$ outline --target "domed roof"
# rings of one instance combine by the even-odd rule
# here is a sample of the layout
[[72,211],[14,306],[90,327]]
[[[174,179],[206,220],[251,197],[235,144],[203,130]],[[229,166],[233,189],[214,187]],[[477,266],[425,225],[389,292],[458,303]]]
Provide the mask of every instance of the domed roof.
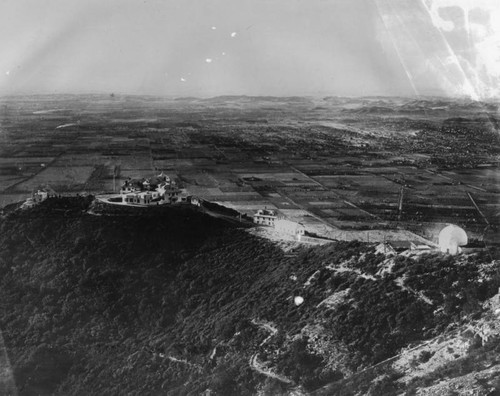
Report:
[[439,244],[441,252],[447,252],[451,254],[456,254],[460,251],[459,247],[462,246],[467,245],[468,239],[466,232],[461,228],[455,225],[449,225],[443,228],[439,234]]

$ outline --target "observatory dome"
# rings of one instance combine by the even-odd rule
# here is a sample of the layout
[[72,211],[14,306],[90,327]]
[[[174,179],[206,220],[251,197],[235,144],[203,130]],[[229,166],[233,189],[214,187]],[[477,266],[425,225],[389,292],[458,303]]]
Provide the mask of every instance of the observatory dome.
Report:
[[455,225],[449,225],[443,228],[439,234],[439,246],[441,251],[450,254],[455,255],[461,252],[460,246],[467,245],[468,241],[467,235],[465,231],[461,228]]

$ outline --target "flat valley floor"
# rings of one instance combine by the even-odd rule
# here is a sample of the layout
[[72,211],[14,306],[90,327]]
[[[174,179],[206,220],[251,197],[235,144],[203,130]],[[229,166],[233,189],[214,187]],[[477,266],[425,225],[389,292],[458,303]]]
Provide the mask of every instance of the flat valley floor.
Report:
[[334,239],[376,241],[388,240],[435,241],[439,230],[447,223],[461,225],[471,238],[493,244],[499,240],[500,209],[498,105],[461,100],[381,98],[293,97],[284,98],[231,96],[206,99],[92,95],[2,97],[0,103],[0,206],[26,199],[38,188],[47,187],[62,195],[115,193],[126,178],[148,177],[162,170],[182,185],[189,193],[234,209],[251,216],[258,208],[277,209],[289,219],[303,223],[309,232]]

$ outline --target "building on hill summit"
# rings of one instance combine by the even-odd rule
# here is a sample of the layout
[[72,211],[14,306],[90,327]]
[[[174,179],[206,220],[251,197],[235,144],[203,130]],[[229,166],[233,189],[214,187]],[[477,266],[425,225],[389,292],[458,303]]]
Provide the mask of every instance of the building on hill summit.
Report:
[[163,173],[151,178],[135,179],[128,178],[121,186],[120,193],[121,202],[126,204],[149,205],[156,205],[168,203],[175,203],[179,201],[179,195],[181,191],[171,179]]
[[256,224],[269,226],[273,227],[277,218],[277,214],[276,211],[272,210],[263,209],[259,209],[254,215],[253,218],[253,222]]
[[21,209],[25,209],[33,207],[37,204],[46,200],[47,199],[56,195],[54,191],[52,189],[48,188],[41,188],[43,189],[39,189],[35,192],[33,192],[31,197],[29,198],[22,204]]
[[285,219],[283,216],[279,216],[276,210],[259,209],[253,216],[253,221],[255,224],[272,227],[279,233],[285,236],[292,236],[300,240],[301,236],[305,235],[305,228],[302,224],[289,220]]

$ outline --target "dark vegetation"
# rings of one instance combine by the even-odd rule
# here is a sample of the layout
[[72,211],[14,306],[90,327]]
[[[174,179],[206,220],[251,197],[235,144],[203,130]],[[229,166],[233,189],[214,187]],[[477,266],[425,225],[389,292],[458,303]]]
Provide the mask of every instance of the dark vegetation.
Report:
[[[404,394],[411,396],[417,395],[418,390],[438,383],[442,381],[462,376],[489,368],[500,363],[499,357],[500,349],[500,337],[495,337],[483,345],[477,346],[465,357],[451,361],[434,371],[422,377],[415,378],[407,385],[397,381],[403,375],[393,370],[391,366],[392,360],[379,365],[343,380],[324,387],[312,393],[312,396],[351,396],[357,394],[393,396]],[[477,383],[483,387],[479,390],[486,392],[478,394],[498,395],[500,391],[500,382],[494,372],[488,377],[486,374],[484,379],[478,379]]]
[[[392,274],[381,278],[377,273],[385,257],[374,253],[373,245],[356,242],[340,242],[313,248],[302,248],[287,254],[269,242],[250,235],[230,222],[208,216],[191,207],[149,208],[144,210],[92,208],[97,215],[87,213],[92,197],[48,199],[31,210],[5,213],[0,224],[0,323],[20,394],[142,394],[199,395],[209,388],[218,395],[253,395],[261,385],[271,394],[277,394],[284,387],[249,368],[249,359],[255,352],[272,361],[274,370],[311,390],[343,376],[336,368],[326,366],[327,352],[318,350],[307,337],[296,337],[306,325],[319,324],[334,341],[347,346],[349,368],[355,371],[396,354],[401,347],[433,336],[464,316],[479,312],[479,302],[495,293],[500,284],[498,274],[493,272],[487,281],[479,282],[478,266],[485,260],[478,256],[457,264],[455,259],[440,255],[429,255],[418,259],[398,258]],[[272,321],[280,331],[268,344],[276,347],[265,352],[259,345],[268,334],[251,323],[252,319]],[[348,295],[336,310],[317,306],[330,294],[348,289]],[[434,300],[436,305],[431,306],[396,284],[394,279],[404,275],[408,286]],[[324,267],[342,264],[354,271],[337,272]],[[293,302],[294,295],[302,295],[305,303],[297,307]],[[375,276],[374,280],[360,277],[354,270]],[[439,316],[432,313],[439,307],[443,308]],[[303,285],[313,275],[309,288]]]

